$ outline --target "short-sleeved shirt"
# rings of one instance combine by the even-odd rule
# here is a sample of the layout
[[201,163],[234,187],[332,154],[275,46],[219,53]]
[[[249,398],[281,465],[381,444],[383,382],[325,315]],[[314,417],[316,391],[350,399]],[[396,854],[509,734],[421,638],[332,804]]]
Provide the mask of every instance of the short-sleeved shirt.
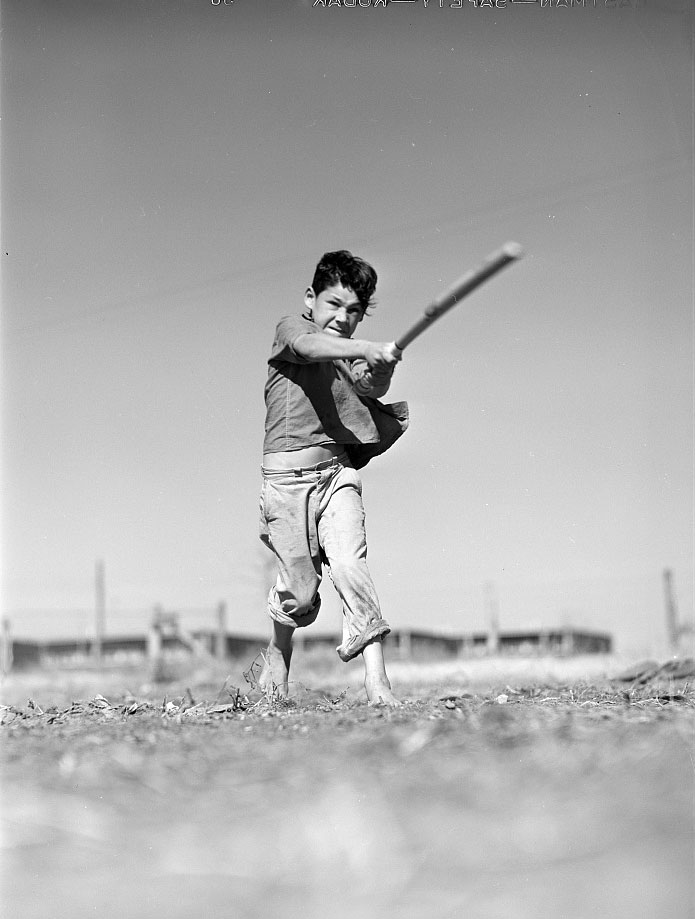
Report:
[[295,342],[302,335],[320,332],[319,327],[307,317],[287,316],[278,323],[268,364],[269,368],[265,391],[266,415],[263,453],[292,451],[315,445],[336,444],[344,446],[353,464],[359,468],[391,446],[408,426],[408,406],[403,402],[385,405],[375,399],[359,396],[354,388],[353,362],[342,360],[315,362],[303,358],[294,349]]

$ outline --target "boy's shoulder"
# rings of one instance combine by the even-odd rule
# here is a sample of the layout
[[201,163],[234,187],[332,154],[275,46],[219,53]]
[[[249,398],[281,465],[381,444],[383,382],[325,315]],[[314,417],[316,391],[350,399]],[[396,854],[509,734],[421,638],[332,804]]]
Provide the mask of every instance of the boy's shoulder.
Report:
[[300,315],[295,314],[282,317],[276,325],[271,353],[269,361],[289,361],[293,363],[308,363],[294,351],[294,344],[298,338],[308,333],[314,333],[320,331],[312,320]]
[[317,332],[318,328],[312,320],[306,316],[295,314],[283,316],[277,323],[275,331],[275,340],[290,340],[297,337],[301,334]]
[[277,327],[283,326],[287,324],[292,325],[296,325],[304,327],[307,326],[316,329],[317,327],[311,318],[305,314],[289,314],[280,318],[277,324]]

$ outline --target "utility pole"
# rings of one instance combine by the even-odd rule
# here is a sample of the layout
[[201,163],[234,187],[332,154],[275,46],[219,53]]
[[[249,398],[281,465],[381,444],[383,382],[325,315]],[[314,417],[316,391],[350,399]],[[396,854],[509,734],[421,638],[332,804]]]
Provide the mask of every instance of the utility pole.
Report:
[[667,634],[671,650],[676,654],[678,650],[681,631],[678,621],[678,613],[673,584],[673,573],[671,569],[664,569],[663,574],[664,595],[665,603]]
[[215,647],[216,656],[219,660],[223,660],[226,656],[226,646],[227,642],[226,627],[226,603],[222,601],[218,604],[217,611],[217,631]]
[[11,624],[9,618],[3,617],[0,629],[0,672],[5,676],[11,672],[13,660],[13,644],[11,628]]
[[103,560],[97,560],[95,564],[95,636],[93,648],[94,657],[97,663],[101,664],[103,655],[103,643],[105,628],[105,572]]

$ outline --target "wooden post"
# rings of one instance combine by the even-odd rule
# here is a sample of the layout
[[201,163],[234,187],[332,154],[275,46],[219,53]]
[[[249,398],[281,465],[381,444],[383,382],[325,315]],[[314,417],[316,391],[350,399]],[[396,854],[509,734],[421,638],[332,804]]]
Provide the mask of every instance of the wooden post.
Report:
[[147,647],[147,654],[149,659],[152,663],[156,663],[161,656],[162,650],[162,626],[161,624],[162,610],[161,606],[156,606],[153,611],[153,615],[148,632]]
[[223,601],[218,604],[217,611],[217,630],[215,652],[216,650],[216,657],[220,660],[225,660],[227,650],[226,646],[227,642],[226,623],[226,605]]
[[105,627],[105,583],[104,562],[101,560],[97,560],[95,566],[95,634],[93,648],[93,654],[97,663],[101,663],[103,656],[103,643]]
[[567,656],[572,655],[575,651],[574,633],[571,627],[566,626],[562,628],[560,643],[561,654]]
[[13,644],[11,630],[11,624],[8,618],[4,617],[2,620],[2,626],[0,640],[0,666],[2,674],[7,674],[12,670],[13,656]]
[[681,632],[678,621],[678,614],[673,585],[673,572],[669,569],[663,570],[663,580],[666,618],[667,634],[670,648],[676,654],[679,647],[679,641]]
[[488,653],[494,654],[498,652],[499,648],[499,606],[496,595],[494,584],[488,581],[485,585],[486,608],[488,620],[488,636],[487,647]]

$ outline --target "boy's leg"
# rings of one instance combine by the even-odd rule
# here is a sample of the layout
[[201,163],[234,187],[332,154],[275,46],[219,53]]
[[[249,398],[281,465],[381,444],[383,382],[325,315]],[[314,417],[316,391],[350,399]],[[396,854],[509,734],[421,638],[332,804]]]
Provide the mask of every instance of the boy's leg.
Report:
[[292,641],[294,628],[273,620],[273,633],[267,649],[263,668],[258,682],[261,689],[265,691],[277,692],[279,696],[284,698],[288,695],[289,673],[292,650]]
[[[343,467],[324,482],[319,495],[318,535],[329,575],[342,601],[344,618],[344,639],[341,651],[350,642],[371,629],[387,634],[390,629],[382,618],[377,594],[366,562],[367,550],[365,527],[365,515],[361,495],[361,483],[358,473],[351,467]],[[341,654],[343,661],[350,658]],[[356,656],[360,649],[351,656]]]
[[366,537],[359,474],[353,469],[347,466],[333,480],[322,496],[318,528],[320,540],[329,568],[329,573],[343,604],[343,642],[339,649],[342,659],[348,659],[362,653],[365,666],[365,687],[369,701],[373,703],[398,704],[386,675],[381,638],[391,630],[382,617],[377,595],[366,561]]
[[268,597],[268,612],[272,619],[291,627],[303,627],[315,622],[322,602],[318,591],[322,578],[320,549],[315,520],[315,490],[311,482],[293,481],[290,488],[282,488],[283,483],[275,483],[272,489],[265,489],[262,516],[261,540],[274,552],[277,564],[277,577]]
[[278,567],[276,581],[268,595],[268,613],[273,622],[273,630],[259,684],[263,690],[275,688],[281,696],[287,696],[293,632],[295,628],[311,624],[317,617],[320,606],[319,586],[321,581],[320,550],[314,522],[315,487],[310,481],[284,476],[271,482],[264,481],[261,499],[261,539],[275,554]]

